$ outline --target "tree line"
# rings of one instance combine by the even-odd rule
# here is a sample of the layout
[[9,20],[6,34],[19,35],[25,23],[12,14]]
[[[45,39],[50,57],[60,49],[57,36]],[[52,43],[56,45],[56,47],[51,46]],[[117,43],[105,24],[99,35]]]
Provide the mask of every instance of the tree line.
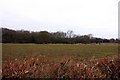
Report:
[[24,30],[13,30],[5,28],[1,28],[2,30],[2,43],[29,43],[44,44],[50,44],[48,43],[57,44],[59,43],[64,44],[75,44],[82,43],[86,44],[93,43],[99,43],[97,44],[104,43],[118,43],[118,39],[105,39],[94,37],[93,38],[92,34],[84,35],[77,35],[73,33],[74,32],[70,30],[66,32],[60,32],[62,31],[54,32],[42,31],[36,32],[32,32]]

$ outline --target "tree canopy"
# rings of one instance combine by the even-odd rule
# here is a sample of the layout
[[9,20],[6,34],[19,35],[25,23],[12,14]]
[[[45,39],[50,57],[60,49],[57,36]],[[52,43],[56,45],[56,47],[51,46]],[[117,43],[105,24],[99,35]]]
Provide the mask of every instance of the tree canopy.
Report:
[[118,39],[104,39],[95,37],[94,38],[92,34],[84,35],[79,35],[73,34],[75,33],[71,30],[70,30],[66,32],[59,32],[61,31],[55,32],[51,32],[51,33],[47,31],[32,32],[24,30],[13,30],[5,28],[2,28],[2,43],[30,43],[45,44],[51,43],[55,44],[59,43],[68,44],[73,44],[82,43],[86,44],[91,43],[100,43],[98,44],[103,43],[118,43]]

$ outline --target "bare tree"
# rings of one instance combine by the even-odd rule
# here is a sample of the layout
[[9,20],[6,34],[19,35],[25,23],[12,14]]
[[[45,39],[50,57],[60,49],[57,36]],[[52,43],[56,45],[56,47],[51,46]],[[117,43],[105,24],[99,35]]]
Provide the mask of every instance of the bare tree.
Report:
[[72,38],[74,32],[72,30],[68,30],[67,32],[67,36],[68,38]]

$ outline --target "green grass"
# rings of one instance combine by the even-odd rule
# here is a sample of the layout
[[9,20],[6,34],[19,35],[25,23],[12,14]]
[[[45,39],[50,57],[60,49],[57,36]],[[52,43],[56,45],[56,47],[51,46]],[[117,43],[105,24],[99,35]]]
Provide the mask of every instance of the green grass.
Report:
[[39,54],[47,56],[53,60],[60,60],[61,58],[65,58],[64,59],[68,57],[71,57],[79,60],[83,58],[92,58],[93,56],[97,57],[110,56],[117,55],[118,53],[118,45],[116,44],[103,44],[99,45],[93,44],[4,44],[2,45],[3,51],[3,60],[5,60],[9,58],[18,58],[22,59],[23,58],[37,55],[41,55]]

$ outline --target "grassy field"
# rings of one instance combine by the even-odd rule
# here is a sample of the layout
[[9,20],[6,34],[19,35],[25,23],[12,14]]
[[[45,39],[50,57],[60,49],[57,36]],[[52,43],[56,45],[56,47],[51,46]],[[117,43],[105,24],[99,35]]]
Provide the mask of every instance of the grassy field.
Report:
[[118,53],[118,45],[116,44],[100,44],[102,45],[94,44],[4,44],[2,45],[3,51],[3,60],[8,59],[8,57],[13,58],[22,58],[29,57],[33,56],[42,55],[48,56],[52,60],[58,60],[62,58],[71,57],[76,59],[87,58],[92,58],[93,56],[96,57],[101,57],[108,56],[117,55]]
[[12,79],[16,78],[16,80],[19,78],[52,78],[49,80],[52,80],[56,78],[63,78],[68,79],[73,78],[77,78],[77,80],[87,80],[85,79],[93,80],[94,78],[99,79],[107,80],[108,79],[116,80],[120,80],[120,59],[117,57],[118,53],[118,45],[116,44],[99,44],[101,45],[95,44],[43,44],[4,44],[2,45],[3,51],[3,59],[2,70],[3,80],[6,78],[10,78]]

